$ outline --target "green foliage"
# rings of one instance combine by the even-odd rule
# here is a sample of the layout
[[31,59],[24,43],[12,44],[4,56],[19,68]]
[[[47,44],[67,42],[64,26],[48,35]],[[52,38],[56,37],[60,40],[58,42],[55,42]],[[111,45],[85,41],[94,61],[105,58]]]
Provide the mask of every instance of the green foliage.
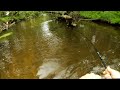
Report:
[[1,17],[0,20],[2,22],[6,22],[12,19],[10,18],[12,17],[5,16],[7,17]]
[[120,11],[80,11],[80,15],[87,18],[95,19],[99,19],[104,21],[108,21],[109,23],[116,24],[120,24]]
[[[40,15],[41,15],[41,11],[0,11],[0,33],[5,29],[7,28],[6,24],[8,23],[10,27],[11,23],[16,22],[18,22],[22,20],[30,19],[34,17],[36,17]],[[1,38],[1,37],[0,36],[0,38]]]
[[41,12],[37,11],[8,11],[10,12],[8,16],[6,14],[7,11],[0,11],[0,22],[8,22],[6,21],[10,22],[8,21],[13,20],[20,21],[20,20],[32,18],[40,15]]

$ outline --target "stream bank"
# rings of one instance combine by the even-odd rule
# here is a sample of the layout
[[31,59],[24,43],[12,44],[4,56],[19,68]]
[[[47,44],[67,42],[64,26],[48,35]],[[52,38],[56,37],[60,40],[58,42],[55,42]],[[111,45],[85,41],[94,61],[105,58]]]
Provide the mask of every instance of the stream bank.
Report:
[[38,11],[0,11],[0,33],[3,31],[7,30],[13,26],[17,23],[22,22],[20,21],[28,20],[33,18],[38,17],[40,16],[42,12]]

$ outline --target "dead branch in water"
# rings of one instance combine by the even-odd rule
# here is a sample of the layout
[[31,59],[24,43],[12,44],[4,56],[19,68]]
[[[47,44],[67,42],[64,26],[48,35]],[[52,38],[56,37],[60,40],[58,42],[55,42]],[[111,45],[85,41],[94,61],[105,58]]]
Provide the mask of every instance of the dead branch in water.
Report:
[[84,21],[89,20],[87,21],[91,20],[89,21],[96,20],[100,20],[98,19],[81,19],[78,21],[81,21],[86,20]]

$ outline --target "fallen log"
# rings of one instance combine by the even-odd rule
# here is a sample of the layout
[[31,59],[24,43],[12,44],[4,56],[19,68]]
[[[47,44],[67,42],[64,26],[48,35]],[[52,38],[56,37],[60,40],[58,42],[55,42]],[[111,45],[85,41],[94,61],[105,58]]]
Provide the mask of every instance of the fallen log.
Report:
[[62,21],[67,23],[68,24],[66,25],[72,27],[70,26],[75,27],[78,25],[72,22],[74,21],[73,17],[72,17],[68,15],[62,15],[56,19],[59,21]]

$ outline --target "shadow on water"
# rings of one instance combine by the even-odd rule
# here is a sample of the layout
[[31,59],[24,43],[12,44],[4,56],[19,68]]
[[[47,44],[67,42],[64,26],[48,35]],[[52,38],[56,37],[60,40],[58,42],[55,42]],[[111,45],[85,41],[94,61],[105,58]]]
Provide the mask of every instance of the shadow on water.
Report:
[[100,74],[103,70],[104,69],[93,47],[90,43],[82,34],[84,34],[95,46],[102,54],[103,58],[107,58],[106,60],[107,64],[116,69],[120,71],[120,31],[113,27],[108,25],[100,25],[92,22],[82,21],[79,23],[77,27],[73,28],[68,27],[63,23],[62,23],[52,20],[50,16],[44,13],[41,17],[27,21],[24,21],[18,24],[12,28],[11,32],[13,32],[12,36],[8,37],[4,40],[0,41],[0,78],[20,78],[24,79],[29,78],[37,79],[40,78],[40,79],[44,78],[49,79],[47,78],[60,79],[71,79],[75,78],[76,79],[87,73],[91,72],[98,73]]

